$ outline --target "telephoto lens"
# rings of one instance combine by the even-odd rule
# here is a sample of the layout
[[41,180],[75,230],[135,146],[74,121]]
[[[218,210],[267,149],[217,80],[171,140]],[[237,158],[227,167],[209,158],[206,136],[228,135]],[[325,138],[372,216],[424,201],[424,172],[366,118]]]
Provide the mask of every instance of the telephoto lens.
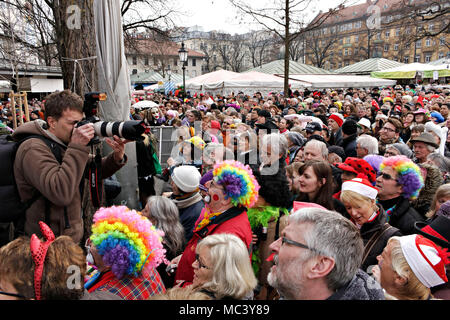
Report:
[[115,122],[107,122],[101,121],[94,123],[95,135],[102,137],[112,137],[115,135],[121,138],[136,141],[145,139],[142,135],[146,130],[146,126],[142,120],[131,120],[133,121]]

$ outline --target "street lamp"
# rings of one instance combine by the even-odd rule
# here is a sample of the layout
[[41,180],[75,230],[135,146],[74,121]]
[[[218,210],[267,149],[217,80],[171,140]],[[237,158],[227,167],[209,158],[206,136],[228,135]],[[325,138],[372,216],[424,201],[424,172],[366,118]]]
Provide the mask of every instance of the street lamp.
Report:
[[169,64],[167,67],[166,73],[167,72],[169,79],[169,83],[171,80],[171,69]]
[[178,52],[180,60],[182,64],[183,78],[183,88],[184,96],[186,96],[185,79],[185,67],[186,63],[188,60],[188,52],[185,48],[184,43],[183,41],[181,47]]

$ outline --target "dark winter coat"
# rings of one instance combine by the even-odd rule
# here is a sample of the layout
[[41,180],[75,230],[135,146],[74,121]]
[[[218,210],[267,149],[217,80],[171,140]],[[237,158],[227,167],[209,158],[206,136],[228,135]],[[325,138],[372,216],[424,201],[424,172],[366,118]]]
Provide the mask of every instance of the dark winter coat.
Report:
[[[386,245],[390,237],[395,236],[402,236],[401,232],[396,228],[391,226],[391,228],[385,231],[377,241],[372,248],[369,253],[366,259],[362,262],[361,269],[367,272],[367,267],[378,264],[377,256],[381,254]],[[384,210],[381,208],[377,217],[373,221],[365,223],[360,229],[360,233],[364,243],[365,251],[369,241],[373,236],[375,237],[382,232],[382,228],[386,222],[386,216]]]
[[[357,135],[355,134],[353,134],[343,139],[342,146],[344,150],[346,158],[349,157],[357,157],[356,148],[357,142],[356,144],[356,139]],[[342,159],[343,163],[345,160],[346,159]]]
[[[415,230],[414,225],[416,221],[425,221],[424,217],[421,216],[411,205],[408,199],[405,199],[403,196],[399,197],[397,202],[396,207],[392,213],[390,218],[388,222],[392,226],[398,228],[403,235],[410,235],[416,233]],[[383,206],[383,207],[384,211],[390,209]],[[383,203],[380,201],[381,205]]]
[[385,300],[383,290],[377,281],[366,273],[359,269],[349,284],[341,288],[326,300]]
[[174,197],[171,198],[177,206],[179,212],[180,222],[185,230],[185,234],[186,244],[190,240],[193,234],[193,229],[196,222],[199,217],[204,206],[205,205],[201,196],[200,193],[197,192],[190,197],[182,200],[178,199]]

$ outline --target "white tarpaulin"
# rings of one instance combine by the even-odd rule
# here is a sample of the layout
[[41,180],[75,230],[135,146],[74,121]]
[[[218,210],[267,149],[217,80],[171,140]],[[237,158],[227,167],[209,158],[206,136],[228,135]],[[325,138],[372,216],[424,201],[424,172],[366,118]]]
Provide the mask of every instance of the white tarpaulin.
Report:
[[[102,120],[111,121],[124,121],[129,120],[131,101],[130,85],[130,80],[124,47],[123,32],[120,1],[98,0],[94,0],[94,10],[95,28],[97,48],[98,82],[99,90],[107,93],[107,100],[100,103],[99,109]],[[127,143],[125,149],[128,159],[127,164],[120,170],[116,174],[122,186],[122,191],[115,200],[124,203],[130,208],[138,208],[138,204],[136,191],[137,181],[136,156],[136,149],[134,141],[133,143]],[[104,150],[110,150],[108,145],[104,144]]]
[[297,80],[307,83],[311,89],[332,88],[347,88],[351,87],[354,88],[368,88],[373,87],[392,86],[396,84],[396,80],[390,80],[375,78],[368,76],[346,75],[339,74],[337,75],[290,75],[290,79]]
[[[216,83],[227,80],[239,75],[239,73],[234,72],[226,70],[220,70],[204,74],[199,76],[185,81],[186,91],[201,91],[204,85],[209,84]],[[182,86],[184,83],[180,82],[175,85]]]
[[11,90],[11,85],[9,81],[4,80],[0,80],[0,92],[10,92]]
[[[190,80],[190,85],[186,84],[187,90],[195,90],[204,93],[229,95],[227,94],[242,92],[245,94],[253,94],[258,91],[265,96],[271,92],[280,92],[284,91],[284,79],[273,75],[259,72],[233,73],[228,71],[224,72],[217,71],[213,76],[212,74],[202,75],[206,76],[201,83],[195,78]],[[295,80],[290,80],[291,90],[302,88],[309,85]]]

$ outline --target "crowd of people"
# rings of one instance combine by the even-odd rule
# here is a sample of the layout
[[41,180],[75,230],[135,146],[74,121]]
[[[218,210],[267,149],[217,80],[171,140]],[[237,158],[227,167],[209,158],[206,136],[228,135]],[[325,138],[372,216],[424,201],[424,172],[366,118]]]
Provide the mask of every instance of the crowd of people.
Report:
[[[86,193],[83,187],[86,166],[93,158],[87,145],[94,136],[92,124],[74,126],[83,118],[81,98],[69,91],[56,92],[48,96],[44,103],[34,103],[32,110],[37,117],[13,130],[7,102],[2,108],[4,134],[12,134],[12,140],[19,141],[30,135],[39,135],[56,142],[63,156],[59,162],[43,140],[31,138],[20,144],[14,164],[14,174],[21,201],[34,200],[21,221],[13,223],[19,232],[0,249],[0,299],[54,299],[161,300],[184,299],[207,300],[409,300],[450,299],[449,273],[450,203],[450,113],[450,89],[411,85],[382,88],[304,91],[247,95],[241,92],[225,96],[196,93],[182,98],[177,94],[152,94],[147,99],[156,103],[156,107],[140,108],[138,102],[147,98],[136,98],[131,102],[130,119],[141,120],[148,127],[171,126],[176,138],[171,156],[166,163],[159,162],[156,138],[148,130],[136,147],[140,209],[107,205],[97,210],[91,219],[85,219],[81,204]],[[113,151],[102,158],[102,179],[110,177],[127,163],[124,140],[116,136],[106,140]],[[155,186],[158,180],[166,186],[161,192]]]

